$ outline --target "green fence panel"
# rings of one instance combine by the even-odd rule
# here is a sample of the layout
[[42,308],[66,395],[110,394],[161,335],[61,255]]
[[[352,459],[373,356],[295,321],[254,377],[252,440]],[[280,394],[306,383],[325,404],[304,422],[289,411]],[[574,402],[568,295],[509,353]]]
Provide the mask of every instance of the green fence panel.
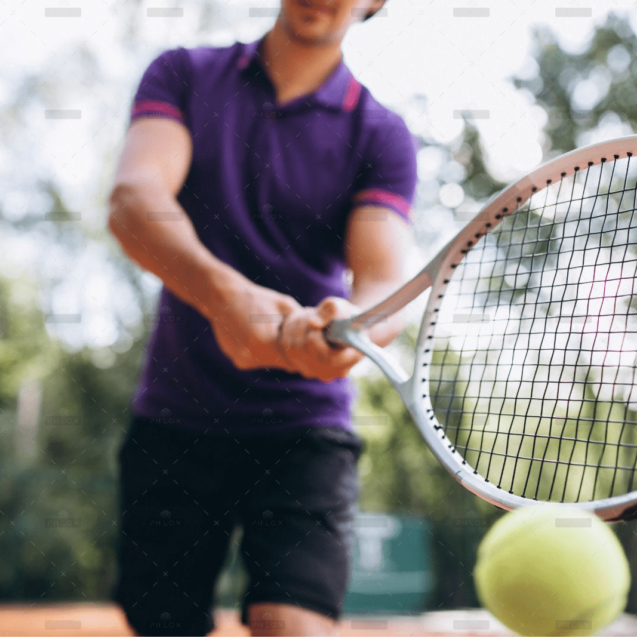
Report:
[[345,604],[345,613],[420,612],[430,607],[435,587],[434,566],[432,556],[430,525],[423,518],[381,514],[359,513],[354,520],[353,570]]

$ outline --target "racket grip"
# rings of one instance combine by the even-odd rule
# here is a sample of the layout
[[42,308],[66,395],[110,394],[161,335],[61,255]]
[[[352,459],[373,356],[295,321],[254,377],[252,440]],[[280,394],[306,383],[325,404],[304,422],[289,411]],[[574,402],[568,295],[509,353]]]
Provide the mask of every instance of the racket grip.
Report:
[[346,346],[330,338],[331,334],[331,329],[334,323],[332,322],[322,330],[324,338],[328,344],[331,348],[337,350],[342,349]]

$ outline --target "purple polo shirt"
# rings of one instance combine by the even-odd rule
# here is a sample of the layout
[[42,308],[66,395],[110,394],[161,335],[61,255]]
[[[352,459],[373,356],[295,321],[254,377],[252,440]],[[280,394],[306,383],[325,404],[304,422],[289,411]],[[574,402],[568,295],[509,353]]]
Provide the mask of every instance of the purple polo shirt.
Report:
[[[164,52],[149,65],[135,94],[130,122],[142,117],[167,117],[186,125],[193,140],[193,161],[178,200],[192,220],[200,240],[220,259],[256,283],[292,296],[303,306],[315,306],[327,296],[349,297],[345,265],[344,240],[348,215],[358,205],[380,205],[408,220],[417,182],[415,142],[401,117],[378,104],[342,62],[318,90],[280,107],[260,56],[262,38],[249,44],[237,43],[229,47],[178,48]],[[238,371],[218,347],[208,320],[165,288],[161,292],[144,366],[133,400],[132,411],[136,415],[209,433],[257,433],[311,426],[338,426],[351,429],[350,406],[355,395],[353,381],[344,378],[327,383],[274,369]]]

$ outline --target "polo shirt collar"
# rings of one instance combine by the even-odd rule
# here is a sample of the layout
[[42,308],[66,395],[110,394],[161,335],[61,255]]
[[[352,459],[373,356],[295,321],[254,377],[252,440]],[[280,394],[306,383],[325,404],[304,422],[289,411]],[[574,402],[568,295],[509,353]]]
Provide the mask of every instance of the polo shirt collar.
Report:
[[[358,103],[361,91],[361,85],[353,76],[341,58],[340,63],[328,78],[312,95],[314,102],[321,104],[326,107],[344,111],[352,111]],[[254,64],[258,64],[265,73],[259,50],[260,46],[265,37],[264,34],[260,39],[244,44],[237,65],[241,72],[247,72]]]

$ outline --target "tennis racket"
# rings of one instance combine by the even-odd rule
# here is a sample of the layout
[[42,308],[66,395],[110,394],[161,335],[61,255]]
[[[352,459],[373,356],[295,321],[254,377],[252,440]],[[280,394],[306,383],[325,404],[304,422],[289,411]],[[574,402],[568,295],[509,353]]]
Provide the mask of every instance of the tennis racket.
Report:
[[[384,301],[357,316],[332,322],[324,332],[329,343],[356,347],[373,361],[394,385],[433,453],[461,485],[503,510],[545,502],[566,503],[592,511],[607,521],[637,518],[637,283],[637,224],[636,201],[637,171],[637,135],[585,147],[553,159],[492,198],[481,211],[419,274]],[[418,337],[413,372],[409,376],[390,353],[370,342],[365,330],[394,313],[431,287]]]

